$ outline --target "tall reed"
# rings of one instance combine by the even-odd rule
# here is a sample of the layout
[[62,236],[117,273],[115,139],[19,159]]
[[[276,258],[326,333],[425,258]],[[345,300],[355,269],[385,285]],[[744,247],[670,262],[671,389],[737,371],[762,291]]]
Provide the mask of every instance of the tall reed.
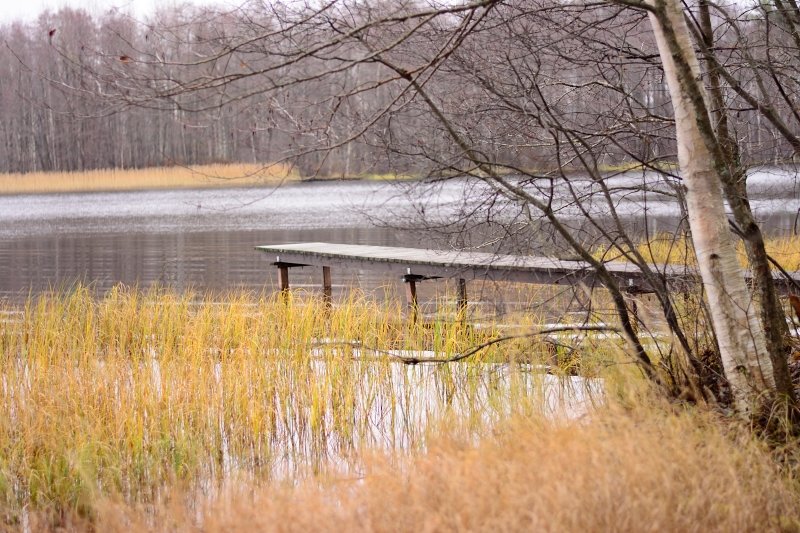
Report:
[[[205,531],[222,531],[238,528],[290,531],[618,531],[686,532],[691,531],[797,531],[800,527],[800,495],[791,471],[780,471],[763,444],[745,428],[733,428],[708,413],[693,411],[670,413],[669,407],[640,404],[622,409],[614,405],[581,422],[548,420],[537,417],[517,417],[501,426],[477,445],[452,437],[439,439],[424,453],[398,467],[380,456],[370,463],[359,483],[344,478],[321,487],[305,483],[295,489],[270,488],[245,495],[235,490],[205,508],[201,522]],[[110,513],[108,525],[112,527],[119,517]],[[173,510],[171,519],[181,516]]]
[[[685,235],[675,235],[667,233],[662,233],[637,245],[637,249],[647,261],[656,264],[674,264],[696,266],[696,259],[691,242]],[[800,236],[792,235],[784,235],[782,236],[770,236],[765,239],[765,246],[768,253],[788,271],[800,271]],[[747,256],[743,242],[739,241],[737,245],[737,255],[742,266],[748,267]],[[607,259],[616,259],[614,252],[604,249],[600,249],[595,252],[596,257],[603,257]]]
[[209,296],[155,289],[147,291],[117,287],[101,297],[81,285],[67,293],[44,294],[27,302],[20,317],[0,324],[0,409],[7,415],[0,418],[0,502],[7,524],[21,523],[25,510],[57,516],[66,512],[91,517],[99,500],[113,496],[131,504],[153,502],[171,486],[213,489],[228,479],[245,479],[258,484],[273,479],[296,479],[336,465],[357,470],[361,453],[370,447],[405,452],[421,449],[446,419],[463,422],[467,432],[477,436],[499,421],[534,404],[544,413],[563,408],[573,415],[584,411],[598,389],[588,384],[572,404],[547,379],[509,361],[509,353],[525,353],[525,363],[548,358],[538,341],[522,339],[489,348],[464,363],[445,365],[399,365],[394,355],[426,350],[439,356],[457,353],[501,334],[494,327],[471,328],[456,320],[440,321],[434,327],[406,322],[397,303],[377,303],[355,293],[331,308],[316,297],[293,293],[287,298],[243,293]]
[[[404,456],[379,452],[368,459],[358,475],[337,471],[292,485],[270,484],[258,487],[243,480],[206,497],[176,488],[165,492],[156,505],[145,507],[110,499],[100,502],[92,522],[73,516],[66,523],[77,529],[113,531],[285,531],[544,531],[573,532],[598,531],[695,532],[716,531],[798,531],[800,527],[800,497],[796,477],[796,455],[780,466],[763,442],[750,431],[706,410],[663,405],[643,394],[622,404],[614,401],[582,420],[548,419],[537,415],[515,416],[498,424],[477,443],[452,430],[436,436],[425,450]],[[33,515],[30,524],[48,526],[47,518]]]

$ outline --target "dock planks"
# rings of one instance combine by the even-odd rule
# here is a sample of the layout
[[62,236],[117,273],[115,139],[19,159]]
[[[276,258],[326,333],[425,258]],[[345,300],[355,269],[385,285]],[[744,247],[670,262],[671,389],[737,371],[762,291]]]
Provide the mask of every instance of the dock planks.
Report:
[[[589,263],[578,260],[567,260],[549,257],[508,255],[481,252],[393,247],[315,242],[259,246],[255,249],[275,257],[274,264],[281,270],[281,288],[288,288],[288,268],[308,266],[325,268],[325,281],[328,291],[330,282],[330,267],[337,267],[376,270],[398,275],[411,282],[439,278],[456,278],[462,280],[490,280],[542,284],[573,284],[577,282],[595,283],[595,275]],[[678,290],[684,290],[699,280],[698,272],[690,267],[675,265],[658,265],[653,268],[662,274]],[[606,269],[625,286],[638,287],[643,284],[643,277],[635,265],[620,261],[605,262]],[[793,282],[776,273],[775,280],[779,291],[785,293],[793,286]],[[790,273],[794,281],[800,283],[800,273]]]
[[[584,261],[532,256],[505,255],[481,252],[440,250],[311,242],[290,244],[257,246],[258,250],[275,257],[274,264],[280,267],[308,266],[323,267],[366,268],[404,276],[417,276],[421,279],[444,278],[474,279],[546,284],[572,284],[578,281],[593,282],[594,272],[590,265]],[[642,275],[633,265],[623,262],[611,262],[605,264],[612,274],[625,284],[638,284]],[[696,273],[683,267],[667,266],[665,273],[670,278],[685,280],[696,277]]]

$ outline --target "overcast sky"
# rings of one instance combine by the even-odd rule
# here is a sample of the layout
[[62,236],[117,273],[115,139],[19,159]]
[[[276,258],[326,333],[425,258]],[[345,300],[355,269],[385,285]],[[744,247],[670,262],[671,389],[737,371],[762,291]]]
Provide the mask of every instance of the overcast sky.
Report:
[[136,16],[146,15],[153,11],[156,6],[166,6],[185,3],[200,4],[238,5],[234,0],[186,0],[182,1],[172,0],[0,0],[0,22],[9,22],[20,19],[28,21],[33,20],[43,11],[48,8],[55,11],[62,7],[67,6],[86,9],[94,13],[103,13],[113,7],[122,8]]

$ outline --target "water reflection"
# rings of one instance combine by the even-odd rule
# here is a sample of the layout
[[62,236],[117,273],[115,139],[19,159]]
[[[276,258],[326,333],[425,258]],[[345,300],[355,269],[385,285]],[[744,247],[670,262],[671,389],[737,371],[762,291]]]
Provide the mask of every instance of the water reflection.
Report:
[[[155,283],[171,286],[178,290],[190,289],[221,291],[238,287],[256,291],[277,286],[277,271],[268,263],[270,258],[252,249],[259,244],[322,240],[330,242],[394,245],[409,245],[392,230],[377,228],[335,228],[314,230],[239,231],[217,231],[158,233],[104,233],[85,235],[59,234],[10,239],[0,244],[0,297],[18,300],[30,291],[35,293],[55,287],[63,287],[77,281],[90,283],[101,293],[117,283],[149,285]],[[341,285],[346,279],[359,278],[358,282],[377,285],[382,282],[381,278],[358,272],[336,272],[336,284]],[[293,286],[319,285],[318,274],[308,269],[292,271]]]
[[[472,246],[493,239],[497,251],[551,254],[558,244],[546,227],[523,227],[515,234],[495,239],[499,226],[470,225],[467,234],[450,233],[455,228],[441,229],[438,237],[393,229],[414,223],[424,206],[432,220],[447,222],[474,207],[468,194],[478,194],[482,185],[454,179],[429,188],[417,188],[414,202],[394,185],[364,182],[332,182],[292,184],[275,189],[153,191],[77,194],[27,195],[0,197],[0,299],[20,301],[25,295],[79,281],[92,283],[100,292],[119,282],[144,286],[159,282],[176,288],[219,291],[234,288],[257,290],[277,286],[276,273],[266,257],[252,250],[255,245],[308,241],[321,241],[360,244],[427,247]],[[754,176],[754,207],[759,218],[771,232],[792,232],[800,211],[796,178],[776,180],[772,175]],[[628,192],[618,205],[632,233],[643,235],[673,230],[681,219],[671,200],[652,198],[644,205]],[[373,272],[341,271],[334,273],[334,291],[353,283],[368,290],[398,281]],[[563,212],[575,234],[590,243],[596,229],[577,216]],[[319,273],[310,269],[292,270],[292,286],[319,286]],[[510,204],[492,215],[495,219],[511,216],[520,209]],[[636,182],[635,176],[620,179]]]

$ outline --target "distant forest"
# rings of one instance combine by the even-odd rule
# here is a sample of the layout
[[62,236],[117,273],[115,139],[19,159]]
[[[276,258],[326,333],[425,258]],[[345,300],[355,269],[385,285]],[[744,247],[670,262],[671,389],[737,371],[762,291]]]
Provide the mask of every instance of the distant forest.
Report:
[[[163,11],[142,22],[117,12],[96,16],[73,8],[44,13],[34,22],[0,26],[0,121],[3,126],[0,147],[0,172],[21,172],[202,164],[218,162],[292,162],[302,175],[356,175],[364,173],[413,172],[447,168],[452,148],[440,123],[398,77],[379,62],[370,62],[352,43],[336,46],[335,53],[298,55],[298,49],[316,50],[321,42],[338,38],[334,31],[321,26],[287,29],[277,9],[243,8],[229,13],[186,6]],[[588,142],[601,168],[620,168],[635,162],[675,162],[674,130],[668,93],[649,26],[641,15],[622,13],[603,23],[604,36],[570,35],[558,27],[558,40],[540,45],[554,21],[541,14],[541,26],[527,29],[540,43],[535,51],[525,48],[533,41],[502,26],[485,28],[423,80],[428,91],[488,160],[512,168],[543,169],[573,164],[571,159],[558,160],[558,141],[535,119],[526,120],[525,101],[540,102],[542,92],[553,105],[546,111],[577,132],[590,125],[594,132]],[[783,50],[772,43],[773,63],[765,64],[760,29],[749,36],[719,35],[715,51],[742,86],[773,95],[791,84],[794,73],[768,71],[758,78],[759,64],[773,68]],[[771,163],[790,158],[793,151],[752,105],[730,90],[723,96],[744,162]],[[413,64],[418,55],[421,64],[449,33],[432,30],[396,45],[391,52]],[[777,96],[772,104],[779,114],[795,112]],[[376,16],[369,7],[365,13],[346,13],[353,18]],[[513,67],[495,70],[497,57]],[[571,40],[584,39],[580,55]],[[348,45],[359,59],[350,62]],[[737,43],[747,41],[746,55]],[[586,16],[603,17],[596,9]]]

